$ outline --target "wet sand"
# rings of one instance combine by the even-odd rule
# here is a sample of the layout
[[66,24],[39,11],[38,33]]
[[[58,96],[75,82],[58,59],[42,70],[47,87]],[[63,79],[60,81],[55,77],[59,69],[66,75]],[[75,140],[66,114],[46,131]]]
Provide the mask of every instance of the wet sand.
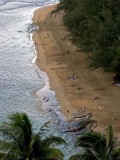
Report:
[[89,62],[87,61],[86,56],[83,52],[78,51],[77,47],[72,44],[71,43],[68,36],[69,33],[63,24],[62,19],[62,15],[54,15],[50,16],[50,12],[54,9],[55,5],[54,6],[46,7],[41,9],[35,10],[33,18],[33,23],[36,23],[39,27],[39,31],[33,33],[33,38],[37,54],[36,64],[37,64],[39,68],[47,73],[50,80],[50,88],[56,92],[56,96],[59,102],[61,107],[62,113],[66,116],[67,120],[71,120],[73,117],[73,113],[77,112],[78,110],[82,112],[93,112],[93,119],[98,121],[95,130],[104,132],[109,124],[112,124],[115,134],[119,137],[120,129],[120,86],[112,86],[112,78],[114,75],[114,73],[105,73],[102,68],[94,70],[90,70],[88,67]]

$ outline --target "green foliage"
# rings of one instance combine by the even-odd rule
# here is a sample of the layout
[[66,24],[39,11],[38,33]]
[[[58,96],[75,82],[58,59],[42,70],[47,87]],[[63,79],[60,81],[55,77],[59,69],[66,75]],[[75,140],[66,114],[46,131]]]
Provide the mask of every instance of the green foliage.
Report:
[[112,126],[108,125],[107,135],[104,135],[100,133],[93,132],[88,132],[79,137],[76,142],[76,147],[82,147],[84,148],[84,152],[83,154],[73,155],[71,158],[70,156],[70,160],[102,160],[119,160],[120,158],[120,148],[116,148],[115,139],[114,141],[113,135]]
[[62,138],[53,136],[42,138],[41,136],[42,128],[44,127],[41,127],[39,133],[35,134],[36,133],[33,133],[31,121],[25,113],[15,113],[10,116],[8,121],[4,122],[1,124],[0,125],[0,133],[2,138],[0,141],[0,159],[3,160],[35,160],[39,159],[46,160],[50,159],[57,160],[62,160],[64,156],[62,152],[58,149],[54,148],[51,148],[51,145],[54,144],[58,145],[62,144],[66,144],[66,143]]
[[81,50],[85,51],[87,53],[92,53],[91,62],[91,67],[96,68],[100,67],[104,67],[106,70],[113,71],[118,64],[120,64],[120,49],[119,44],[120,38],[120,1],[118,0],[98,0],[100,1],[92,0],[60,0],[60,2],[57,7],[57,8],[54,12],[59,13],[57,12],[64,11],[64,18],[63,16],[64,24],[67,26],[71,33],[72,38],[71,39],[75,44],[79,46]]

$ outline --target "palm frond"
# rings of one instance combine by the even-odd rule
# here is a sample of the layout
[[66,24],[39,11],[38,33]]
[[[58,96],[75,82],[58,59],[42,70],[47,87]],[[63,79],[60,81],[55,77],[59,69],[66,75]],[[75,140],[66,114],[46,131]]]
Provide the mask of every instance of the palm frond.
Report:
[[116,147],[118,148],[113,149],[112,154],[112,156],[113,160],[120,160],[120,147]]
[[9,149],[10,148],[14,145],[13,142],[8,142],[4,140],[0,140],[0,150],[4,151],[8,151]]
[[12,152],[11,150],[7,152],[0,152],[0,159],[3,160],[18,160],[20,158],[14,153],[16,152]]
[[104,136],[100,133],[92,132],[88,132],[86,133],[85,133],[77,139],[76,144],[75,142],[75,146],[80,147],[78,146],[83,147],[88,147],[89,148],[95,146],[96,148],[98,144],[99,146],[99,142],[105,143],[103,144],[106,145],[106,140]]
[[85,160],[85,155],[81,154],[77,154],[72,156],[68,159],[71,160]]
[[106,137],[100,133],[92,132],[88,132],[84,134],[80,137],[78,139],[76,143],[76,146],[79,146],[84,148],[88,150],[88,148],[90,153],[90,151],[92,152],[87,155],[91,155],[93,154],[95,158],[100,157],[101,159],[105,159],[104,158],[106,155]]
[[85,156],[86,160],[99,160],[100,158],[100,157],[99,153],[95,151],[96,150],[91,148],[92,149],[87,148],[89,149],[86,149],[84,156]]
[[39,136],[39,134],[37,134],[33,136],[30,143],[28,147],[29,149],[29,156],[34,150],[34,155],[38,155],[40,150],[41,150],[41,140]]
[[42,139],[41,145],[46,148],[47,148],[51,145],[53,144],[60,145],[66,145],[65,139],[64,141],[61,137],[53,136],[49,136],[51,137],[46,137],[43,141]]
[[0,152],[0,159],[2,160],[3,158],[6,154],[5,152]]
[[[83,148],[85,152],[79,156],[81,157],[79,158],[83,158],[85,160],[104,160],[102,159],[109,160],[120,160],[120,147],[119,147],[115,149],[115,142],[113,136],[113,132],[112,127],[113,126],[109,125],[107,135],[104,135],[100,133],[92,132],[94,131],[85,133],[78,138],[75,144],[75,146],[79,147],[83,147]],[[76,157],[76,155],[71,157],[72,158]],[[77,160],[79,159],[74,159]],[[71,158],[70,160],[72,160]]]
[[107,159],[110,159],[114,146],[115,140],[114,142],[113,136],[113,132],[112,127],[113,126],[109,125],[107,130],[106,141],[106,155],[105,155]]
[[63,160],[64,156],[62,152],[58,149],[54,148],[49,148],[42,150],[40,153],[40,159],[45,160],[50,160],[48,159],[52,160],[50,159],[55,160]]
[[[53,136],[47,137],[44,139],[45,138],[41,138],[40,133],[36,134],[33,133],[32,126],[31,122],[28,117],[25,113],[17,113],[10,115],[9,120],[0,124],[0,137],[2,134],[2,138],[0,141],[0,148],[2,160],[19,160],[26,159],[29,157],[35,158],[43,157],[47,157],[47,159],[53,159],[62,160],[63,158],[63,153],[58,149],[54,148],[50,148],[49,149],[50,145],[55,144],[59,145],[60,144],[66,144],[66,143],[62,138]],[[44,124],[47,125],[48,125],[48,123]]]
[[106,138],[107,142],[106,144],[107,146],[105,147],[110,148],[112,149],[114,144],[113,133],[112,127],[113,126],[109,125],[107,130],[107,134],[108,133]]
[[15,131],[11,125],[11,123],[9,122],[4,122],[0,124],[0,134],[7,139],[9,139],[9,140],[14,138],[15,134]]
[[99,159],[94,153],[92,150],[87,149],[83,154],[77,154],[70,157],[69,160],[99,160]]
[[32,135],[32,126],[31,122],[26,114],[27,113],[22,112],[24,113],[16,113],[11,115],[10,118],[10,123],[16,135],[17,139],[21,139],[21,141],[22,143],[20,144],[25,144],[23,145],[28,146],[30,142]]
[[26,132],[30,134],[31,132],[32,134],[32,126],[31,122],[26,114],[27,113],[21,112],[23,113],[18,113],[18,112],[9,116],[11,117],[9,118],[12,126],[16,129],[21,128],[19,129],[23,129],[21,130],[26,133]]

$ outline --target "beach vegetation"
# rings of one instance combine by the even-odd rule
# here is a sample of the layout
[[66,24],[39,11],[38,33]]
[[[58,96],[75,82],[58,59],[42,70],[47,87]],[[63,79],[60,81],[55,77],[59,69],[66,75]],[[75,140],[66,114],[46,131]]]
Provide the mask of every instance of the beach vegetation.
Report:
[[81,50],[88,54],[87,55],[87,56],[90,60],[90,64],[89,66],[93,68],[93,69],[101,67],[108,71],[115,71],[116,66],[120,64],[120,11],[120,0],[98,0],[100,1],[92,0],[60,0],[60,2],[57,6],[57,8],[52,12],[55,13],[64,12],[63,17],[64,24],[65,24],[70,32],[70,38],[74,44],[76,44],[79,48]]
[[0,138],[1,136],[0,145],[0,159],[3,160],[41,160],[39,159],[46,160],[50,160],[48,159],[57,160],[62,160],[64,156],[63,154],[58,148],[52,147],[53,143],[55,145],[63,145],[67,143],[62,139],[62,138],[54,136],[48,136],[44,135],[42,138],[42,129],[41,127],[38,133],[34,133],[32,128],[32,124],[29,118],[26,113],[15,113],[11,115],[7,121],[1,123],[0,126]]
[[117,147],[117,144],[114,137],[113,136],[113,132],[112,127],[110,124],[107,129],[107,134],[105,135],[101,133],[97,132],[99,133],[93,131],[87,132],[80,136],[77,140],[75,144],[76,147],[82,147],[84,149],[83,153],[78,154],[71,156],[69,160],[120,160],[120,147]]

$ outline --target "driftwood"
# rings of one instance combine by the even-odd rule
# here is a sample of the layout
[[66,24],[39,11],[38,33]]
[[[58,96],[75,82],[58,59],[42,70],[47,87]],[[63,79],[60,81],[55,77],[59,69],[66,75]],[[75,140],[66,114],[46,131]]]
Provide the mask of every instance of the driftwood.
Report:
[[86,128],[87,125],[95,123],[95,121],[91,119],[86,119],[88,120],[84,120],[79,122],[79,126],[78,127],[74,127],[63,132],[61,133],[72,132],[76,132]]
[[79,115],[74,117],[73,119],[75,120],[77,118],[82,118],[86,117],[87,119],[92,117],[92,113],[88,113],[85,115],[79,116]]
[[61,133],[72,132],[76,132],[81,130],[85,128],[87,126],[81,126],[79,127],[75,127],[71,129],[67,130]]

